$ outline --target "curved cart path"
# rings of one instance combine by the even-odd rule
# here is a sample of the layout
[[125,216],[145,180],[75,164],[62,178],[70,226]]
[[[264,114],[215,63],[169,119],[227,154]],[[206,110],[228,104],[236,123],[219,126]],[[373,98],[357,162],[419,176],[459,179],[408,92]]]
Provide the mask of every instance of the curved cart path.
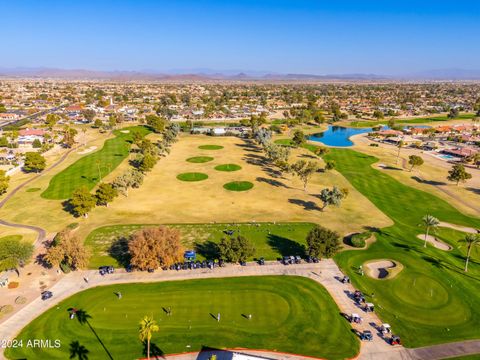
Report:
[[[0,209],[4,206],[6,202],[10,200],[17,192],[32,182],[59,165],[64,161],[71,152],[77,149],[76,147],[69,150],[64,154],[54,163],[47,168],[42,172],[36,175],[22,183],[17,186],[3,198],[0,202]],[[46,230],[42,228],[35,226],[14,223],[1,219],[0,220],[0,224],[3,225],[16,228],[22,228],[35,231],[38,235],[36,240],[34,244],[36,247],[42,244],[45,239],[46,235]]]

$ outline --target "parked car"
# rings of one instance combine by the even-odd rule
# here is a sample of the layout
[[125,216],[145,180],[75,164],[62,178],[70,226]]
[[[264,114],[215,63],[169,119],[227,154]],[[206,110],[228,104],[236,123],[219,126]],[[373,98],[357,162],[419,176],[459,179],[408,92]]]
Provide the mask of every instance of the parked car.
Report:
[[49,298],[53,297],[53,293],[50,291],[43,291],[41,294],[41,299],[45,301],[46,300],[51,299]]

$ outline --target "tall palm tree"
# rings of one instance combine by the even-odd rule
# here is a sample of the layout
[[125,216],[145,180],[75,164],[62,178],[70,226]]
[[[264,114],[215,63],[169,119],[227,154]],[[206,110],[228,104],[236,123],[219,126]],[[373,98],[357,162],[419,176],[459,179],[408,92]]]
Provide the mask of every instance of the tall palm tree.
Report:
[[467,272],[468,270],[468,266],[471,253],[471,250],[476,246],[480,246],[480,235],[478,234],[467,234],[463,240],[462,238],[459,242],[466,244],[467,252],[467,256],[466,258],[464,271]]
[[429,234],[429,232],[431,228],[435,229],[439,224],[440,223],[438,219],[431,215],[427,214],[422,219],[422,225],[424,226],[426,230],[424,247],[427,247],[427,241]]
[[400,140],[397,145],[398,149],[398,151],[397,155],[396,164],[398,164],[398,161],[400,156],[400,152],[402,148],[404,145],[404,141],[402,140]]
[[139,333],[140,340],[143,342],[147,341],[147,359],[150,360],[150,342],[153,332],[157,332],[159,331],[159,327],[153,317],[149,316],[145,316],[140,322]]

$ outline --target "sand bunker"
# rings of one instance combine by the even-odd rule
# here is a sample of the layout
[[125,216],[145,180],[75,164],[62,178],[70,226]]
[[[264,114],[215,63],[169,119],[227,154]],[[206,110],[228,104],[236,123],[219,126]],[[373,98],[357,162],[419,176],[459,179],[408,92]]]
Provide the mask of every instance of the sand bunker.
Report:
[[93,151],[97,149],[97,146],[92,146],[90,147],[78,152],[78,154],[85,154]]
[[450,228],[464,232],[471,233],[475,234],[478,233],[477,229],[472,228],[459,225],[457,225],[445,222],[440,222],[439,225],[441,227],[445,227]]
[[120,130],[121,133],[128,133],[131,131],[127,130]]
[[[435,247],[441,250],[448,251],[452,249],[451,246],[441,241],[440,241],[433,236],[432,235],[428,235],[426,241],[430,243]],[[421,234],[417,235],[417,237],[422,240],[425,241],[425,234]]]
[[367,275],[373,278],[378,279],[390,279],[394,277],[403,269],[403,265],[397,262],[390,260],[382,259],[384,260],[373,260],[364,264]]

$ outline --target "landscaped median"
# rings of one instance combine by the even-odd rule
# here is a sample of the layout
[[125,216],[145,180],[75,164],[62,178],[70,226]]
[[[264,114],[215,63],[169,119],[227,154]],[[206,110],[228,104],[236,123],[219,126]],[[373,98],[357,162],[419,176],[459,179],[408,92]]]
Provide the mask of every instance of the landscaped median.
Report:
[[[359,343],[348,323],[339,314],[339,309],[325,289],[313,280],[307,278],[291,276],[256,276],[252,277],[177,281],[173,282],[121,284],[93,288],[74,295],[56,305],[26,326],[17,338],[25,343],[30,339],[59,339],[62,345],[58,348],[11,348],[6,350],[6,356],[11,359],[23,358],[34,359],[68,359],[76,349],[86,349],[90,359],[135,359],[144,356],[144,346],[138,338],[138,323],[145,315],[152,316],[161,330],[154,333],[151,342],[151,353],[158,355],[202,350],[203,346],[218,348],[241,348],[262,349],[332,359],[352,358],[359,352]],[[75,309],[76,318],[70,319],[71,310]],[[114,294],[122,293],[121,300]]]

